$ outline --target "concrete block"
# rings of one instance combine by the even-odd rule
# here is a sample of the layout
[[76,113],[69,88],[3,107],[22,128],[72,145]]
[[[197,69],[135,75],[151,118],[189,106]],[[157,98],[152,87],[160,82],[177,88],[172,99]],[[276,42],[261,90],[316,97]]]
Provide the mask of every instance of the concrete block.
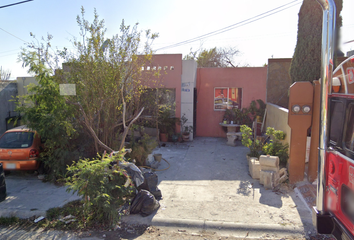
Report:
[[272,189],[278,185],[278,181],[279,177],[277,176],[278,174],[277,172],[271,171],[265,171],[261,170],[260,173],[260,182],[265,188]]
[[279,157],[275,156],[265,155],[261,155],[259,159],[261,165],[273,167],[278,167],[279,169]]
[[270,171],[279,172],[279,167],[275,167],[263,165],[259,166],[261,167],[261,170],[266,171]]
[[283,168],[279,170],[279,176],[278,183],[281,183],[285,182],[288,178],[287,173],[287,169],[285,168]]
[[247,156],[248,165],[249,165],[252,163],[249,161],[253,160],[258,161],[258,158],[254,157],[251,157]]
[[250,161],[249,167],[249,171],[252,178],[255,179],[260,179],[260,164],[258,160],[259,159],[253,158]]
[[235,132],[229,132],[225,135],[227,135],[227,141],[228,139],[227,145],[231,146],[235,146],[235,141],[237,138],[237,136]]

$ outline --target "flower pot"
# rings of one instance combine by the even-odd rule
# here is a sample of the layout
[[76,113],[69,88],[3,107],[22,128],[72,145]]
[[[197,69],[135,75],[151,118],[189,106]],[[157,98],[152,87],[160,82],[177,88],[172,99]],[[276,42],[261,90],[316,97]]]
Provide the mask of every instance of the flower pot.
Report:
[[160,162],[161,162],[162,156],[162,154],[155,154],[153,155],[155,159],[155,161]]
[[184,141],[189,141],[190,137],[189,138],[190,134],[188,132],[187,134],[185,133],[181,135],[183,136],[182,137]]
[[172,142],[177,142],[178,140],[178,135],[172,135]]
[[168,142],[168,135],[165,133],[160,133],[160,141],[164,142]]

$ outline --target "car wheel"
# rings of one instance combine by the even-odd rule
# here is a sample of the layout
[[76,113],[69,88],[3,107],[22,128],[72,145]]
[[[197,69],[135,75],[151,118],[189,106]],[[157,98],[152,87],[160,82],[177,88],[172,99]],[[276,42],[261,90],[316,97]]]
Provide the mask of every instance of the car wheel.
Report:
[[41,175],[45,173],[44,164],[41,160],[40,163],[40,164],[37,171],[38,171],[38,174]]

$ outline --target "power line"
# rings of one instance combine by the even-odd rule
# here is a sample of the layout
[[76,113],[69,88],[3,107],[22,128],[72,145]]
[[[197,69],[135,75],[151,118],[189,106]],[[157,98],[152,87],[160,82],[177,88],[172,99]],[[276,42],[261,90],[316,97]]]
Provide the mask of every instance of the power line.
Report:
[[1,30],[16,38],[26,43],[28,43],[28,42],[20,38],[5,30],[1,28],[0,29]]
[[12,6],[24,3],[29,2],[34,0],[28,0],[24,1],[15,3],[2,6],[0,6],[0,8],[3,8]]
[[[194,38],[177,43],[157,49],[156,50],[156,51],[164,49],[171,48],[183,45],[197,41],[201,40],[205,38],[217,35],[236,28],[239,27],[243,26],[266,17],[270,16],[274,14],[285,10],[296,5],[300,4],[299,0],[295,0],[293,1],[288,3],[268,11],[250,18],[237,23],[231,25],[211,32]],[[274,11],[281,8],[282,8],[284,9],[282,9],[275,12]],[[289,7],[283,8],[283,6],[284,7],[287,6]],[[292,5],[290,6],[287,5]]]
[[0,54],[11,52],[17,51],[20,49],[16,48],[18,49],[9,50],[0,52]]

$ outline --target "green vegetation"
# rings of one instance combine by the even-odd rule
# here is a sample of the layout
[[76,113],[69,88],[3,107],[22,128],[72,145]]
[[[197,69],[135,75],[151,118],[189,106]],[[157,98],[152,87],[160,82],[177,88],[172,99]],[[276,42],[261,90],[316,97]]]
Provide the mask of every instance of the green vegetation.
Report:
[[[312,81],[320,78],[321,58],[322,21],[322,10],[317,1],[309,0],[304,0],[299,13],[298,31],[297,42],[290,69],[290,74],[292,82],[303,81]],[[337,21],[336,22],[336,45],[337,43],[336,51],[338,51],[339,33],[338,35],[339,30],[342,25],[342,19],[340,15],[342,8],[342,0],[335,0]]]
[[236,108],[230,109],[226,109],[223,119],[225,119],[229,122],[233,121],[234,123],[241,124],[249,126],[251,126],[252,122],[253,121],[255,117],[259,117],[263,120],[265,109],[266,109],[266,105],[263,100],[259,99],[255,101],[252,101],[249,107],[250,108],[244,108],[240,109]]
[[242,144],[250,149],[250,151],[247,155],[250,157],[254,157],[259,158],[259,157],[262,153],[262,148],[263,144],[260,140],[256,139],[252,139],[252,134],[253,136],[252,129],[246,125],[242,125],[240,128],[240,130],[242,134]]
[[[47,211],[46,217],[43,221],[39,222],[40,227],[59,229],[60,230],[75,230],[87,228],[86,219],[84,213],[84,205],[81,200],[77,200],[68,203],[62,207],[52,208]],[[70,215],[75,216],[75,221],[66,224],[65,222],[60,219]],[[95,227],[101,223],[97,222]]]
[[109,155],[99,156],[95,159],[84,159],[77,162],[68,167],[68,176],[66,179],[66,184],[68,187],[68,191],[76,193],[83,198],[82,221],[85,227],[95,224],[100,224],[111,225],[117,222],[119,218],[118,208],[125,203],[128,198],[132,195],[134,187],[130,184],[131,180],[125,171],[116,166],[111,165],[112,160],[118,162],[123,160],[123,154],[116,154],[112,159],[107,156]]
[[0,225],[5,226],[9,226],[19,223],[19,221],[20,221],[18,217],[0,217]]
[[160,131],[160,133],[166,133],[169,135],[167,136],[172,136],[175,132],[176,124],[178,124],[180,123],[180,119],[175,117],[172,115],[172,111],[170,106],[162,105],[163,106],[159,106],[158,113],[158,127]]
[[281,141],[285,139],[286,135],[283,131],[279,130],[275,130],[274,128],[268,127],[266,133],[266,138],[262,137],[258,139],[254,139],[253,136],[252,129],[245,125],[241,125],[242,139],[242,144],[250,149],[250,151],[248,154],[249,157],[254,157],[258,158],[262,155],[278,156],[281,163],[286,164],[289,158],[288,152],[289,146],[281,142]]
[[157,147],[157,141],[145,133],[141,138],[137,141],[134,140],[134,135],[132,135],[132,139],[127,147],[132,149],[132,152],[127,154],[126,157],[131,160],[135,159],[137,167],[138,166],[143,166],[145,165],[145,161],[150,153]]
[[[149,30],[145,31],[144,37],[146,41],[142,43],[142,32],[138,30],[137,25],[131,26],[125,25],[123,20],[118,33],[110,38],[106,38],[104,20],[100,20],[95,10],[93,22],[88,22],[85,18],[85,12],[82,7],[81,15],[76,18],[80,31],[81,38],[73,39],[74,51],[69,51],[65,48],[61,50],[53,50],[51,44],[52,37],[50,34],[41,44],[31,32],[31,36],[36,39],[23,50],[19,57],[25,67],[29,67],[29,73],[35,75],[39,86],[28,86],[29,94],[20,99],[17,111],[21,112],[25,123],[32,129],[36,130],[45,142],[45,147],[41,157],[49,171],[49,180],[57,180],[66,176],[66,167],[81,158],[94,158],[99,152],[117,150],[123,147],[126,134],[134,120],[138,116],[145,104],[140,97],[147,89],[147,80],[151,84],[150,78],[159,74],[158,71],[145,71],[143,77],[141,68],[150,62],[152,54],[150,46],[152,42],[157,36]],[[75,84],[76,95],[60,95],[60,84]],[[59,66],[60,62],[64,62],[63,66]]]
[[262,150],[265,155],[278,156],[279,158],[280,163],[286,164],[289,158],[289,156],[288,152],[289,148],[288,144],[283,144],[281,141],[285,139],[286,135],[283,131],[278,130],[274,130],[274,128],[268,127],[266,133],[267,136],[270,137],[270,141],[264,144]]
[[78,146],[75,142],[78,136],[77,133],[81,130],[78,126],[74,127],[74,123],[72,120],[75,116],[75,110],[73,106],[66,104],[64,96],[60,95],[59,86],[54,80],[51,69],[40,62],[36,53],[24,51],[21,56],[24,64],[30,68],[30,72],[35,73],[39,86],[33,85],[28,86],[28,92],[36,94],[26,95],[20,100],[24,103],[17,106],[17,111],[24,113],[23,120],[31,129],[35,129],[45,142],[45,151],[41,153],[41,158],[50,169],[51,180],[55,180],[65,175],[67,164],[70,164],[74,159],[78,158],[78,150],[83,149],[85,144]]

